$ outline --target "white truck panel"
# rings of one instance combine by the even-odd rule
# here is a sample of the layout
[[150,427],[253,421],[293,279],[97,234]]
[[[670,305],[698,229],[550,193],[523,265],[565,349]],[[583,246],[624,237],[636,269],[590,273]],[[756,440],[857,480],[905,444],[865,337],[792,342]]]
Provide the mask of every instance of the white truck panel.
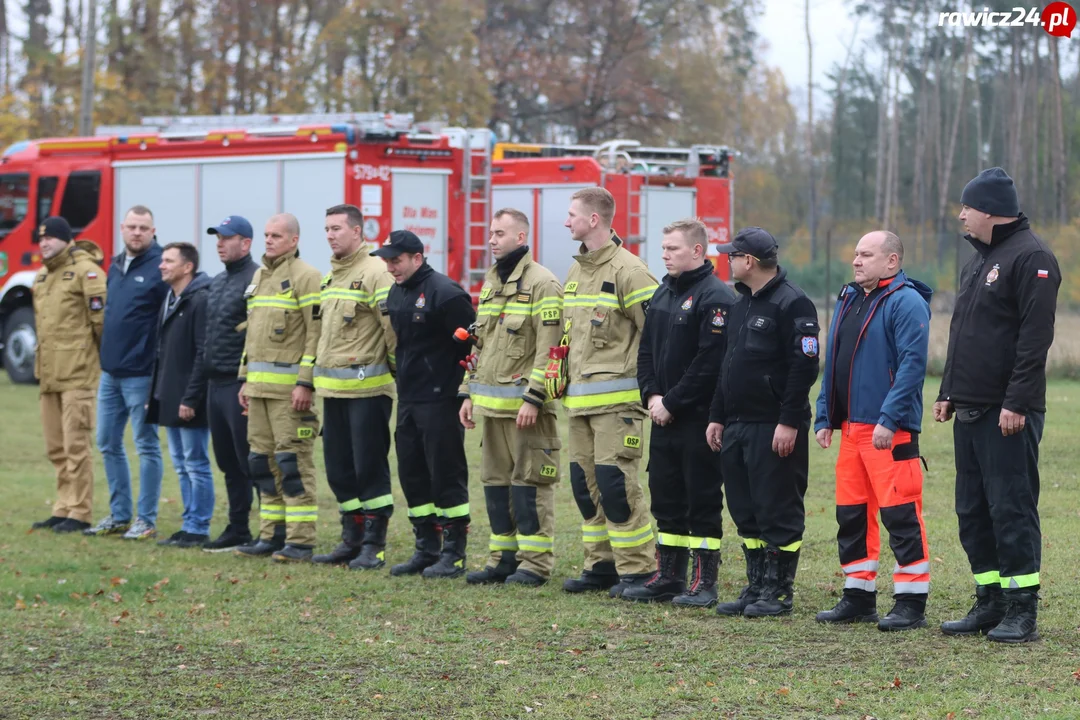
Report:
[[645,215],[645,243],[642,255],[650,270],[658,279],[662,279],[667,272],[662,259],[662,251],[663,227],[675,221],[696,216],[696,190],[691,187],[658,187],[646,186],[643,190],[643,199]]
[[326,240],[325,225],[325,212],[327,208],[345,202],[345,167],[342,159],[345,155],[335,153],[299,158],[282,158],[282,186],[281,211],[291,213],[298,218],[300,226],[300,256],[308,263],[316,267],[324,274],[329,272],[331,251]]
[[240,215],[251,223],[254,235],[251,252],[254,258],[260,258],[264,250],[263,231],[266,220],[278,211],[279,162],[274,159],[254,162],[222,164],[218,163],[201,165],[199,243],[200,269],[212,277],[225,269],[217,255],[216,236],[206,234],[206,229],[220,224],[227,216]]
[[116,235],[113,244],[115,254],[123,253],[124,247],[120,228],[128,209],[135,205],[144,205],[152,212],[159,242],[163,246],[171,242],[199,242],[198,216],[196,212],[197,192],[197,167],[194,163],[163,166],[154,164],[126,164],[115,169],[115,203]]

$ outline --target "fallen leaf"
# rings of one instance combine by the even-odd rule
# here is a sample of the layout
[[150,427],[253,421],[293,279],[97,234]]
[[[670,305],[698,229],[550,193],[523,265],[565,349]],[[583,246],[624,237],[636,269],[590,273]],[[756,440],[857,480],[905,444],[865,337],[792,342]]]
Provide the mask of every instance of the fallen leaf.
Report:
[[23,599],[17,597],[14,607],[15,610],[19,611],[26,610],[27,606]]
[[449,680],[451,679],[449,675],[448,674],[444,674],[440,676],[441,681],[442,680]]
[[956,715],[955,712],[948,712],[946,716],[946,720],[955,720]]
[[751,685],[757,685],[759,681],[753,678],[747,678],[747,683]]
[[379,700],[377,699],[383,699],[383,695],[381,694],[375,694],[373,697],[373,699]]
[[791,689],[785,686],[781,686],[776,692],[782,696],[786,696],[790,695]]
[[224,686],[223,685],[222,683],[216,683],[215,686],[215,688],[220,689]]
[[120,593],[114,592],[109,595],[109,599],[115,603],[118,603],[122,601],[122,597]]
[[157,582],[151,587],[155,590],[160,590],[161,588],[169,583],[169,578],[165,577]]
[[184,664],[180,664],[179,666],[178,664],[178,669],[183,670],[187,668],[188,667]]
[[496,665],[509,665],[511,661],[501,659],[499,660],[495,660],[494,663]]
[[714,687],[715,685],[715,683],[711,681],[707,681],[706,684],[707,687]]
[[844,703],[843,702],[840,698],[834,698],[834,706],[837,710],[838,709],[842,707]]
[[902,682],[900,678],[897,676],[895,676],[893,681],[892,682],[892,687],[896,688],[900,688],[902,686]]
[[129,581],[125,578],[119,577],[112,577],[110,581],[110,586],[114,587],[125,584]]
[[1080,681],[1080,668],[1079,668],[1073,672],[1072,676],[1076,681]]

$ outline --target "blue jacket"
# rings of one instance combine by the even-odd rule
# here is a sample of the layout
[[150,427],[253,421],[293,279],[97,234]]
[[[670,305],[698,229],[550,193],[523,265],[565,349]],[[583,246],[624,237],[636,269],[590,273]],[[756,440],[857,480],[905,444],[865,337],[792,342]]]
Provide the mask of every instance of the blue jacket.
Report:
[[169,289],[161,278],[159,267],[163,250],[155,241],[146,252],[132,260],[127,272],[123,272],[124,253],[114,257],[108,271],[106,303],[100,362],[103,371],[117,377],[149,377],[153,374],[157,344],[157,335],[162,305]]
[[[868,311],[857,342],[851,366],[848,418],[850,422],[882,425],[893,431],[899,429],[920,432],[923,411],[923,390],[927,361],[930,326],[930,287],[900,272],[883,293],[876,298]],[[843,288],[838,298],[826,349],[825,368],[816,410],[815,431],[839,425],[830,421],[835,360],[836,337],[844,314],[864,290],[854,282]]]

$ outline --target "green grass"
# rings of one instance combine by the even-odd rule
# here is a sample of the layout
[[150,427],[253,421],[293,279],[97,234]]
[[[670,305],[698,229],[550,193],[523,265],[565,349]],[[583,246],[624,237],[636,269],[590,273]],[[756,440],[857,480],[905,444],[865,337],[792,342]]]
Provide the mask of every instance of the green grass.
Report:
[[[752,621],[561,593],[561,579],[580,572],[579,518],[565,482],[557,491],[556,581],[540,589],[469,587],[462,581],[436,582],[313,567],[287,566],[127,542],[27,532],[31,521],[47,517],[54,494],[52,470],[44,455],[35,389],[0,382],[0,718],[188,718],[205,715],[255,718],[385,717],[390,718],[968,718],[1076,717],[1080,712],[1077,589],[1080,585],[1076,438],[1080,433],[1080,384],[1054,383],[1049,390],[1050,413],[1042,446],[1044,565],[1039,644],[1016,647],[997,646],[979,638],[946,638],[935,629],[940,621],[963,614],[970,605],[971,580],[952,509],[951,432],[929,422],[921,444],[930,463],[924,503],[934,569],[928,629],[889,636],[867,626],[831,628],[813,622],[813,613],[834,603],[842,583],[836,560],[832,465],[836,452],[813,449],[806,538],[796,590],[796,612],[788,619]],[[478,481],[479,437],[469,434],[474,518],[470,566],[481,564],[488,530]],[[742,583],[742,562],[733,527],[726,516],[721,594],[734,597]],[[166,470],[160,526],[163,535],[178,529],[181,510],[172,467]],[[338,529],[332,497],[320,475],[320,547],[332,545]],[[388,555],[392,563],[409,555],[411,540],[399,495]],[[100,462],[95,466],[95,517],[107,512],[107,488]],[[223,527],[225,500],[220,478],[215,533]]]

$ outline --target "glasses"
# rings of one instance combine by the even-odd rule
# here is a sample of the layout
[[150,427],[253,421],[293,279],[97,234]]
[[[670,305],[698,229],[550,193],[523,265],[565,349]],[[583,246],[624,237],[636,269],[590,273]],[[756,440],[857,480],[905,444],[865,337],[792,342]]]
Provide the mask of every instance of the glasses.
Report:
[[750,255],[749,253],[739,252],[733,252],[728,254],[728,258],[745,257],[749,257],[758,260],[757,256]]

